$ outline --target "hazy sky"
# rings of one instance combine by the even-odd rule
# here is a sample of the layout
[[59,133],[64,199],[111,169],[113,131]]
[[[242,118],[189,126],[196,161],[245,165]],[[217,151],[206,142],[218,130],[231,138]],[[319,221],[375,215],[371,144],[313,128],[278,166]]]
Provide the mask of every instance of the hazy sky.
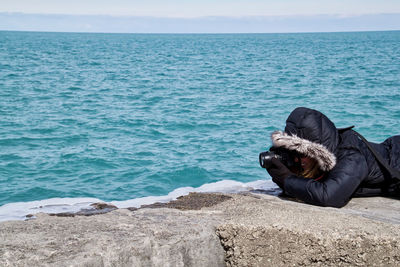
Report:
[[400,0],[0,0],[0,30],[31,31],[106,32],[151,33],[255,33],[274,32],[365,31],[400,30]]
[[111,15],[169,17],[191,18],[195,17],[212,16],[270,16],[293,15],[337,14],[346,16],[351,15],[389,13],[400,13],[400,0],[0,0],[0,12],[16,12],[44,14]]

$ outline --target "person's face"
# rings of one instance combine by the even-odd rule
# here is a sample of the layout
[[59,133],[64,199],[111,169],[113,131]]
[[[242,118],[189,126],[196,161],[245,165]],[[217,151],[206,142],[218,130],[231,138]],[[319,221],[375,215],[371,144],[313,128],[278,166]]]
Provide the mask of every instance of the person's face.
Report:
[[297,163],[300,159],[300,162],[302,169],[306,172],[310,170],[314,166],[315,162],[315,160],[309,157],[301,156],[300,157],[295,159],[295,160]]
[[304,170],[307,171],[311,170],[311,169],[314,165],[315,164],[315,160],[309,157],[300,157],[301,165]]

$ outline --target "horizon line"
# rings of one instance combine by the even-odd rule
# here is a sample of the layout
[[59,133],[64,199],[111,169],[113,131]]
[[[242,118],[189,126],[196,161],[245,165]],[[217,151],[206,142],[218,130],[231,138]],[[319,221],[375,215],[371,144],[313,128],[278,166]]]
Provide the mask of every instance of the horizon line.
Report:
[[365,33],[372,32],[370,33],[377,32],[396,32],[400,31],[400,29],[396,30],[360,30],[338,31],[310,31],[288,32],[230,32],[171,32],[104,32],[98,31],[100,32],[70,31],[54,31],[32,30],[6,30],[0,29],[0,32],[16,32],[39,33],[62,33],[85,34],[127,34],[150,35],[242,35],[246,34],[250,35],[265,34],[308,34],[319,33],[323,34],[336,33]]
[[267,15],[242,15],[238,16],[216,15],[209,15],[190,17],[166,16],[139,15],[112,14],[80,14],[58,13],[38,13],[6,11],[0,11],[0,14],[21,15],[32,15],[55,16],[87,16],[91,17],[96,16],[101,17],[138,18],[143,18],[166,19],[193,19],[216,18],[233,18],[237,19],[246,18],[272,18],[305,17],[309,17],[328,16],[344,18],[353,17],[367,16],[382,15],[400,15],[400,12],[395,12],[365,13],[327,13],[305,14],[301,14]]

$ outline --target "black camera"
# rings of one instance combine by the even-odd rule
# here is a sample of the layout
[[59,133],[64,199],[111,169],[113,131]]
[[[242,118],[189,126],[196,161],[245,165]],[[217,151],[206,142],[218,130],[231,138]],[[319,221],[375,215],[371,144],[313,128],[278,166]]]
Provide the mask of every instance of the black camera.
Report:
[[272,159],[275,158],[281,161],[284,165],[290,169],[300,168],[301,164],[299,160],[296,161],[295,159],[298,158],[298,153],[281,147],[271,147],[269,151],[266,151],[259,154],[259,162],[261,167],[264,168],[268,168],[270,167],[272,163]]

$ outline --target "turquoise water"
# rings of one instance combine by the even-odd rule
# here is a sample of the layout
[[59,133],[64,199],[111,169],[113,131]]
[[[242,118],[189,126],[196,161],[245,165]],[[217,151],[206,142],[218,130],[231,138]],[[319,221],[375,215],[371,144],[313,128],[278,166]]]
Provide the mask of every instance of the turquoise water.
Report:
[[400,134],[400,31],[386,32],[279,34],[191,35],[115,34],[0,32],[0,204],[47,199],[56,197],[69,198],[93,197],[107,201],[166,195],[175,189],[188,186],[195,187],[224,180],[247,182],[271,179],[258,163],[258,153],[270,146],[269,134],[274,130],[283,128],[285,119],[296,106],[305,106],[320,110],[333,120],[338,127],[353,125],[371,141],[380,142],[391,135]]

